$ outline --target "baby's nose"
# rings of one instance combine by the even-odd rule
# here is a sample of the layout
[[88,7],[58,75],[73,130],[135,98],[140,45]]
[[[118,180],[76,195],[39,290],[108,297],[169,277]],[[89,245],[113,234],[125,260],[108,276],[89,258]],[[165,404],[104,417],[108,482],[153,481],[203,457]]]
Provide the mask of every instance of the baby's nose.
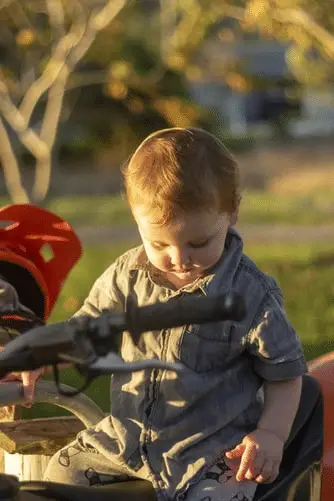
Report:
[[188,253],[186,249],[179,247],[173,247],[171,251],[170,257],[171,261],[172,264],[177,267],[181,267],[189,264],[190,260],[189,254]]

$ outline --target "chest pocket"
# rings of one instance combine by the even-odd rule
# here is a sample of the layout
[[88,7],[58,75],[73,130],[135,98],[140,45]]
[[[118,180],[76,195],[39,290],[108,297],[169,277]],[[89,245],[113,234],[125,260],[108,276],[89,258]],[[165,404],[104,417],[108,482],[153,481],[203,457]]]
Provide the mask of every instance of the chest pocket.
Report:
[[232,322],[224,321],[201,325],[196,324],[185,327],[180,344],[179,353],[179,360],[191,369],[198,373],[211,371],[229,365],[233,358],[239,354],[242,350],[242,344],[238,340],[238,333],[236,327]]

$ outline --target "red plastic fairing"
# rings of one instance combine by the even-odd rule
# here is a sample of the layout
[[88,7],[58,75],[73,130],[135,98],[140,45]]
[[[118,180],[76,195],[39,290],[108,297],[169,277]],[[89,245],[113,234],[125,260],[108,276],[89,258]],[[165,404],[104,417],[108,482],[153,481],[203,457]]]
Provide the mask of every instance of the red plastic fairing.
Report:
[[321,384],[324,401],[324,450],[322,468],[323,466],[322,479],[321,500],[326,501],[330,501],[334,500],[334,414],[334,352],[330,352],[314,360],[309,363],[309,371]]
[[68,274],[83,253],[80,241],[76,234],[69,224],[61,218],[49,211],[30,204],[16,204],[0,208],[0,260],[17,265],[27,270],[37,283],[44,297],[44,320],[47,320],[60,292],[62,285]]

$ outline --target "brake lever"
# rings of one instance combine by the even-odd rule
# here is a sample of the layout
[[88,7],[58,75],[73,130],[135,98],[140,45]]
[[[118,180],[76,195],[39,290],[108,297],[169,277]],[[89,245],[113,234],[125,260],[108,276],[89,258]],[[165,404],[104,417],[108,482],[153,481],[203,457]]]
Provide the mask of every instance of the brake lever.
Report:
[[63,358],[73,363],[80,374],[86,378],[86,379],[82,387],[73,391],[63,390],[60,384],[59,374],[57,366],[54,366],[54,380],[59,393],[62,395],[69,397],[73,397],[86,390],[93,380],[97,377],[104,374],[125,373],[130,373],[147,369],[155,369],[155,368],[177,372],[181,372],[184,370],[184,366],[180,363],[170,363],[161,361],[157,359],[149,359],[136,362],[126,362],[119,356],[112,352],[107,355],[102,357],[99,357],[96,361],[82,360],[74,358],[76,357],[67,356]]
[[46,366],[54,366],[63,362],[70,362],[89,365],[98,358],[90,341],[87,336],[80,336],[75,323],[68,322],[35,328],[9,342],[0,353],[0,374],[3,378],[8,372],[19,371],[18,364],[21,364],[21,370],[33,370],[39,367]]

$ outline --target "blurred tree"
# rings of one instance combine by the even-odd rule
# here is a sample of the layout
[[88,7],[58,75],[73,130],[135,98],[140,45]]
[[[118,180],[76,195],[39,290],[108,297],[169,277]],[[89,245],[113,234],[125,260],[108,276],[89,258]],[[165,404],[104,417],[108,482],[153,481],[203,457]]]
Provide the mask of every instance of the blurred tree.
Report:
[[[297,79],[302,82],[319,84],[334,79],[334,12],[332,0],[253,0],[236,0],[232,2],[224,0],[160,0],[160,11],[162,20],[161,41],[163,57],[172,67],[192,69],[198,59],[198,52],[203,40],[216,35],[222,41],[231,44],[239,40],[254,35],[278,40],[289,45],[287,56],[289,64]],[[232,71],[232,77],[235,73],[235,69],[229,59],[226,65],[217,71]],[[198,66],[196,71],[200,73]]]
[[[136,143],[151,130],[159,127],[195,124],[209,127],[214,125],[201,109],[190,100],[186,80],[201,80],[207,70],[201,59],[203,40],[218,39],[227,45],[226,60],[213,60],[212,67],[219,77],[234,89],[244,93],[252,83],[243,67],[231,57],[236,40],[254,39],[259,35],[274,38],[289,43],[288,58],[292,68],[299,79],[319,82],[331,79],[333,75],[334,39],[332,32],[334,25],[332,0],[236,0],[231,2],[221,0],[84,0],[0,0],[0,157],[8,190],[16,203],[31,200],[38,204],[44,199],[49,189],[51,167],[57,144],[56,140],[61,118],[85,127],[87,123],[93,132],[89,138],[90,143],[117,146],[123,159],[131,141]],[[26,150],[35,163],[35,181],[30,198],[22,183],[20,173],[20,159],[17,153],[19,143]],[[74,147],[84,149],[83,133]]]
[[[119,157],[116,161],[123,159],[132,143],[136,143],[155,128],[194,123],[206,125],[205,116],[196,104],[191,104],[184,75],[162,61],[153,41],[143,35],[143,26],[151,22],[141,4],[123,0],[10,0],[4,0],[0,5],[0,156],[7,187],[13,201],[41,203],[49,190],[51,167],[56,155],[83,151],[84,156],[88,151],[99,146],[117,147]],[[23,185],[20,170],[28,161],[35,164],[35,178],[31,197]],[[60,132],[67,136],[64,146],[55,141]],[[60,122],[71,119],[71,126],[59,128]],[[76,124],[80,133],[72,134],[72,124]]]
[[46,0],[42,1],[30,0],[21,1],[7,0],[0,3],[1,29],[0,41],[2,54],[0,72],[0,156],[9,193],[14,202],[29,202],[29,197],[22,184],[18,159],[12,145],[12,130],[16,133],[20,141],[36,160],[35,182],[33,188],[32,199],[37,202],[43,200],[49,187],[53,148],[62,110],[64,97],[69,78],[94,41],[98,32],[108,26],[124,6],[126,0]]
[[[155,129],[163,127],[197,125],[209,128],[212,124],[207,119],[206,111],[191,100],[187,81],[183,72],[169,67],[160,57],[159,52],[150,39],[138,31],[138,27],[145,23],[145,19],[138,20],[138,13],[136,17],[136,24],[129,29],[129,22],[126,18],[126,12],[119,16],[118,23],[112,23],[109,27],[99,34],[73,80],[73,92],[69,94],[75,102],[80,102],[80,106],[73,106],[71,121],[79,126],[83,123],[89,124],[91,137],[90,141],[99,146],[95,149],[112,151],[110,162],[118,165],[141,140]],[[152,34],[149,26],[148,33]]]

